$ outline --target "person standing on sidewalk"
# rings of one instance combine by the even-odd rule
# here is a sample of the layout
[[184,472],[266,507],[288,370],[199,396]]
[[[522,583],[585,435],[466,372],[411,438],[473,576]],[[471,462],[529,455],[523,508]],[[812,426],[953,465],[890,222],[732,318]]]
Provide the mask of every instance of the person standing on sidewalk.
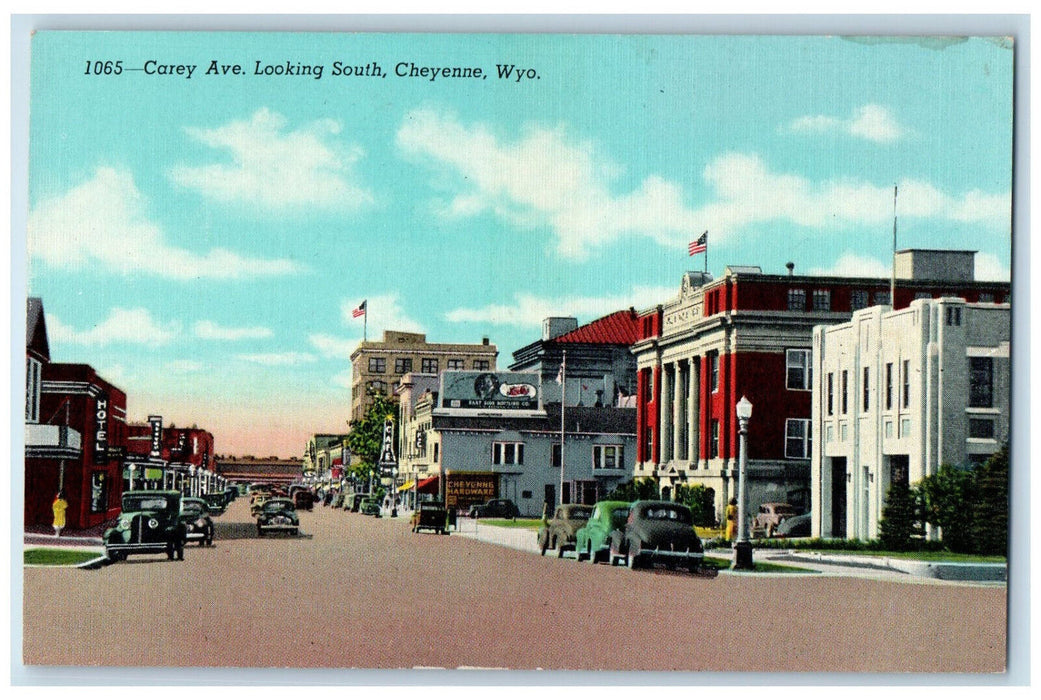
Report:
[[56,538],[60,536],[61,530],[66,526],[66,513],[68,504],[64,496],[64,491],[60,490],[57,494],[52,504],[53,518],[53,525]]
[[725,538],[728,542],[733,541],[736,533],[738,511],[736,498],[731,498],[725,510]]

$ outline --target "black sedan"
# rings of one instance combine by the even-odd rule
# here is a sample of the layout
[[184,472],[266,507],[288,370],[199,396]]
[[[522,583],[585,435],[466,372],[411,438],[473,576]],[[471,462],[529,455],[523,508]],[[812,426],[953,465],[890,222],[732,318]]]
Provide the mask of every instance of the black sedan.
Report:
[[695,571],[703,561],[704,553],[702,542],[694,530],[691,511],[686,505],[667,501],[638,501],[632,504],[625,527],[612,533],[610,551],[610,563],[624,562],[631,568],[651,567],[660,563],[670,568],[682,567]]

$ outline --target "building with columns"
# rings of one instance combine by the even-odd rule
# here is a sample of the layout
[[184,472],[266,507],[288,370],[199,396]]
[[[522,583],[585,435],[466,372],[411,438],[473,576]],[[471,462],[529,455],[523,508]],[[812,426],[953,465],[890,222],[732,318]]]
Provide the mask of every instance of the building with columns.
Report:
[[[728,266],[718,281],[705,273],[689,272],[683,276],[678,295],[672,300],[640,314],[640,339],[631,347],[637,362],[637,454],[634,476],[655,478],[664,497],[671,497],[676,485],[700,483],[713,491],[718,515],[737,490],[738,444],[737,401],[745,395],[754,406],[748,434],[748,513],[769,501],[788,502],[807,511],[811,506],[810,462],[813,431],[811,416],[813,377],[813,327],[847,322],[855,310],[889,304],[891,279],[795,275],[792,263],[787,275],[766,274],[757,266]],[[906,308],[914,299],[956,296],[971,302],[1007,303],[1009,283],[973,281],[973,251],[903,250],[896,254],[895,307]]]
[[891,485],[897,481],[912,485],[937,472],[941,464],[970,469],[987,460],[1009,438],[1011,313],[1009,304],[970,304],[959,298],[946,297],[934,300],[915,300],[908,308],[892,311],[887,305],[857,311],[848,323],[816,327],[813,340],[814,366],[819,368],[813,382],[812,421],[821,428],[812,435],[812,533],[817,536],[868,539],[877,537],[880,518]]

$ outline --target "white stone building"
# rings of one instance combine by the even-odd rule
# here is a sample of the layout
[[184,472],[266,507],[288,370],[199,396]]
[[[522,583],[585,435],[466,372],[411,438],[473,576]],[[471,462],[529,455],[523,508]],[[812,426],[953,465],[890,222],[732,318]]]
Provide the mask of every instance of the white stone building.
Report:
[[968,303],[958,297],[914,300],[908,308],[893,311],[890,306],[876,306],[857,311],[848,323],[814,328],[813,355],[811,488],[812,530],[814,536],[868,539],[877,537],[879,521],[890,485],[897,479],[913,484],[936,472],[941,464],[968,467],[984,462],[1008,438],[1010,383],[1010,304]]

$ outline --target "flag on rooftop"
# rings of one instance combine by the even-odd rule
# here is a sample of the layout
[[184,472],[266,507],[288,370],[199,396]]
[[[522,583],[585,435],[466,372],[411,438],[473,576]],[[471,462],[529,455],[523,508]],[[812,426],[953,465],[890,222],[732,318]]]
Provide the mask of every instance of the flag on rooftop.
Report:
[[352,311],[352,317],[355,318],[362,316],[366,314],[367,300],[363,300],[359,306]]
[[707,237],[708,231],[706,230],[697,240],[690,243],[688,247],[689,255],[691,256],[708,251],[707,250]]

